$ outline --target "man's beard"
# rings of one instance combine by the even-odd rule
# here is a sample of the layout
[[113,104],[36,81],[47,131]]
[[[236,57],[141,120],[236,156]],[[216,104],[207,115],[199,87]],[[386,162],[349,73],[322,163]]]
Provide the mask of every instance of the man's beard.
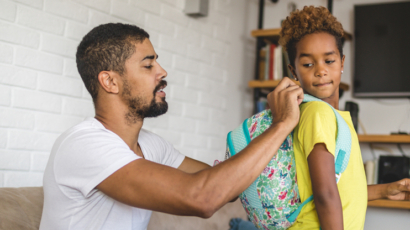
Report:
[[154,97],[148,105],[143,105],[144,101],[142,97],[131,97],[131,92],[129,88],[128,82],[124,79],[124,88],[123,95],[128,105],[128,111],[125,116],[128,123],[134,124],[139,120],[149,117],[156,117],[166,113],[168,109],[168,104],[163,97],[160,102],[156,102],[156,92],[161,88],[166,86],[167,82],[163,80],[157,85],[153,93]]

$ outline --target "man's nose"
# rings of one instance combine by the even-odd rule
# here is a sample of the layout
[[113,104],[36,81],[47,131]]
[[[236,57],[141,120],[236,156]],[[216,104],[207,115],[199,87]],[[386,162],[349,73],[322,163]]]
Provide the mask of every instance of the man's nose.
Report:
[[167,71],[166,70],[162,68],[162,66],[158,64],[159,67],[159,71],[158,76],[162,79],[166,78],[167,76]]

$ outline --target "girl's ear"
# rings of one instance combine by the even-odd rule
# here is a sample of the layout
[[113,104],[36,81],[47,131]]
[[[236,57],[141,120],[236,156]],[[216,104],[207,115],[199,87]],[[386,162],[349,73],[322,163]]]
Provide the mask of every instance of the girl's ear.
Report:
[[290,70],[296,81],[298,81],[298,80],[297,76],[295,72],[295,68],[290,64],[288,64],[288,69]]
[[341,61],[341,71],[343,72],[344,67],[345,55],[343,55]]
[[116,73],[112,71],[101,71],[98,75],[98,80],[102,88],[108,93],[112,93],[117,94],[119,91],[118,77]]

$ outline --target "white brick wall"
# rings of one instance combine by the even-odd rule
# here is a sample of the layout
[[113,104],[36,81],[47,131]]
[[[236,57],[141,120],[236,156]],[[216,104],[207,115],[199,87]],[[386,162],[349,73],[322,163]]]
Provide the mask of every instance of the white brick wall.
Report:
[[62,73],[63,65],[63,58],[59,56],[48,54],[35,50],[19,47],[16,48],[15,63],[16,65],[28,68],[60,74]]
[[0,128],[0,148],[6,148],[7,144],[8,138],[7,130],[5,129]]
[[0,84],[0,105],[5,105],[7,106],[11,104],[11,90],[10,88],[6,86],[1,86]]
[[168,73],[168,86],[165,90],[169,104],[169,112],[158,118],[145,119],[144,128],[153,131],[169,141],[184,154],[211,164],[216,159],[224,159],[226,132],[236,127],[248,114],[243,115],[242,100],[245,93],[241,90],[251,76],[247,76],[242,72],[246,68],[253,68],[253,60],[247,61],[244,47],[249,45],[249,28],[245,28],[247,18],[242,14],[247,10],[248,1],[218,0],[210,0],[209,16],[201,18],[192,18],[183,13],[185,0],[0,0],[0,186],[42,186],[42,176],[54,141],[64,131],[88,117],[95,115],[91,98],[85,88],[77,71],[75,60],[76,49],[83,36],[94,27],[102,23],[119,22],[135,24],[144,28],[150,35],[151,41],[159,56],[159,62]]
[[0,45],[0,62],[3,63],[11,64],[13,60],[14,52],[13,47],[9,45],[1,44]]
[[45,14],[43,11],[30,8],[26,7],[18,7],[17,15],[17,22],[21,25],[51,33],[55,34],[62,35],[64,30],[65,24],[65,20],[62,19],[49,14]]
[[9,21],[14,21],[15,19],[17,8],[16,4],[5,0],[1,0],[0,3],[2,7],[0,9],[0,18]]
[[30,111],[30,112],[22,110],[15,109],[9,108],[0,108],[0,126],[3,127],[11,128],[24,129],[30,129],[28,130],[34,129],[34,121],[35,113]]
[[83,23],[87,23],[88,19],[88,8],[77,3],[67,0],[45,0],[44,10],[52,14],[59,15],[65,17],[69,19],[75,20]]
[[37,76],[37,72],[35,71],[25,69],[16,67],[9,65],[1,65],[0,63],[0,75],[1,73],[0,82],[1,84],[19,86],[21,87],[35,89],[36,87]]
[[40,40],[40,33],[32,30],[21,27],[15,24],[5,23],[7,22],[0,21],[0,41],[3,41],[20,45],[26,46],[32,48],[36,48],[39,46]]
[[13,107],[26,109],[43,111],[47,112],[56,113],[61,113],[62,97],[58,95],[54,94],[30,90],[15,88],[13,91]]

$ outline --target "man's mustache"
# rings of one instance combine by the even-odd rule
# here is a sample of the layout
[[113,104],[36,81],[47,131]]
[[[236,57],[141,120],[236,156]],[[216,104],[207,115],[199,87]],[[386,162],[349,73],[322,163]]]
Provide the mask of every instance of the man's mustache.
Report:
[[156,87],[154,91],[154,95],[159,89],[166,87],[167,86],[167,82],[165,80],[161,80],[161,81]]

